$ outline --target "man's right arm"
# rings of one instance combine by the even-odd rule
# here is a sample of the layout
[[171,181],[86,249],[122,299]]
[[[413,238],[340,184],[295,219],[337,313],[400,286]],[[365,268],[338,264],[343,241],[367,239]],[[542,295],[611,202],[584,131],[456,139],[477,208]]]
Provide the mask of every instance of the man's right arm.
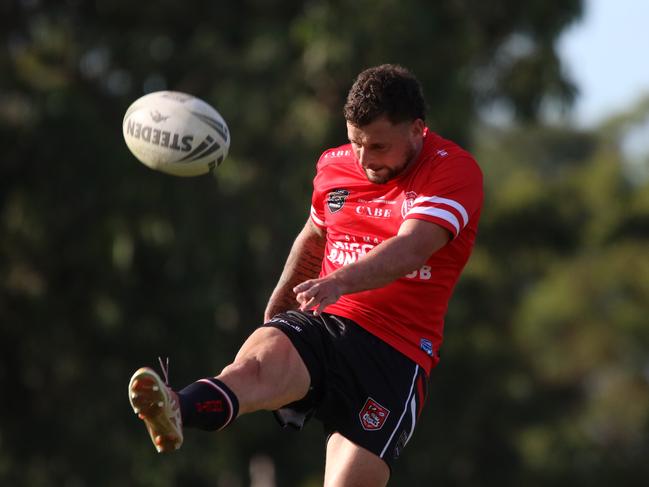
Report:
[[288,257],[281,276],[270,298],[264,314],[264,322],[269,321],[274,315],[288,310],[297,309],[299,305],[296,300],[293,288],[304,281],[317,278],[321,269],[325,246],[325,232],[315,225],[310,218],[295,240]]

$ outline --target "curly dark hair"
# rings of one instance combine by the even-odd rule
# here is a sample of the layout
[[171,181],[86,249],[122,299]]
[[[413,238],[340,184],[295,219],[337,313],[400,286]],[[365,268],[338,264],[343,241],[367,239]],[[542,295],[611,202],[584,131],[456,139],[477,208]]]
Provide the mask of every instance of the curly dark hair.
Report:
[[371,123],[382,115],[386,115],[393,124],[420,119],[425,120],[425,103],[420,83],[410,71],[400,65],[384,64],[364,70],[359,74],[349,92],[343,111],[346,120],[357,127],[361,127]]

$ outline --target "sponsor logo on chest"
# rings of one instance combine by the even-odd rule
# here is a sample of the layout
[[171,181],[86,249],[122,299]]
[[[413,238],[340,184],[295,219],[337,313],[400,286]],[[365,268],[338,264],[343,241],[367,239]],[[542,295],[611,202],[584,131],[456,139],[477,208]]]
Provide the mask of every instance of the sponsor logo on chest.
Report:
[[328,208],[331,213],[336,213],[341,211],[346,204],[349,204],[355,215],[362,217],[381,219],[388,219],[395,215],[394,209],[390,207],[395,204],[395,200],[389,200],[381,198],[368,200],[360,198],[355,200],[350,200],[349,196],[350,192],[346,189],[339,188],[333,190],[328,193],[326,203]]
[[392,217],[393,213],[392,209],[388,208],[376,207],[368,205],[357,205],[354,210],[357,215],[364,216],[372,218],[388,218]]

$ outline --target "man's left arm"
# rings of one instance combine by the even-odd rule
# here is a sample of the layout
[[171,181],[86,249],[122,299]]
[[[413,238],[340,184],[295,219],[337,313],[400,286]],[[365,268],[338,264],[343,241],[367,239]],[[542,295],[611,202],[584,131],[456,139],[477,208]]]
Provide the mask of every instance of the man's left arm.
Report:
[[345,266],[322,278],[305,281],[294,288],[301,311],[315,307],[315,314],[319,314],[329,305],[333,304],[343,295],[382,287],[420,268],[432,254],[444,246],[451,239],[449,231],[434,223],[416,219],[406,219],[400,227],[397,235],[382,242],[356,262]]

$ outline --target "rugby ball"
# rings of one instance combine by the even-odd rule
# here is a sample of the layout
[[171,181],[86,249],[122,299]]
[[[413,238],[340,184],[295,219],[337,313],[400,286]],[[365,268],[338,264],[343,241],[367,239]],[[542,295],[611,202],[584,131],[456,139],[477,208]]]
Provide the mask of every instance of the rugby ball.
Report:
[[230,144],[230,135],[226,122],[214,108],[202,100],[189,94],[173,91],[160,91],[145,95],[131,104],[123,118],[123,135],[127,146],[137,159],[150,168],[177,176],[197,176],[211,172],[220,165],[227,155]]

